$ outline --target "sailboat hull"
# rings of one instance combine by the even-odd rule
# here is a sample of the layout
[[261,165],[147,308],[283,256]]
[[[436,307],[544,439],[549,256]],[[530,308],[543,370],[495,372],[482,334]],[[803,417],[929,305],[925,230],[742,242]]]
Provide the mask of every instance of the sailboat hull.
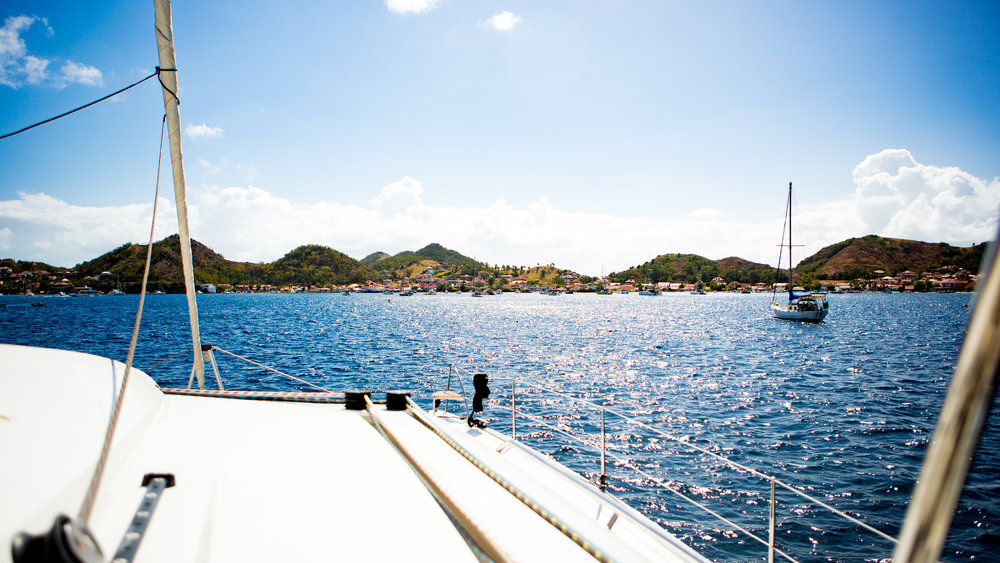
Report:
[[793,320],[809,322],[821,322],[826,316],[829,310],[824,300],[820,307],[811,309],[801,309],[799,305],[794,302],[787,304],[772,303],[771,310],[774,318],[788,320]]

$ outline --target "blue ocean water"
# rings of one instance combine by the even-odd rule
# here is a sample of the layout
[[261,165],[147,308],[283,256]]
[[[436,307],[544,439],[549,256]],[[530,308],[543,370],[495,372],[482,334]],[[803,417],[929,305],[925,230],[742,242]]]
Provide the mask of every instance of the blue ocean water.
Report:
[[[893,536],[897,534],[962,341],[971,308],[971,295],[846,294],[830,296],[832,312],[823,324],[809,324],[772,320],[768,311],[769,295],[569,295],[509,294],[477,298],[466,295],[199,295],[201,340],[329,389],[412,390],[417,401],[429,407],[429,393],[444,388],[451,372],[453,389],[471,391],[471,373],[488,372],[492,391],[484,417],[499,432],[512,432],[511,389],[515,388],[517,437],[594,480],[600,475],[600,405],[605,406],[608,488],[712,559],[721,560],[765,559],[767,548],[690,504],[678,492],[766,539],[770,484],[691,450],[667,437],[681,438],[783,481]],[[139,296],[0,298],[0,342],[71,349],[124,360]],[[799,560],[879,560],[891,556],[891,543],[825,511],[779,486],[777,493],[777,546]],[[994,406],[949,536],[943,560],[1000,560],[995,547],[1000,539],[1000,423]],[[148,295],[136,361],[163,386],[186,386],[189,377],[190,355],[153,365],[191,347],[184,296]],[[291,390],[310,388],[219,353],[215,354],[228,388]]]

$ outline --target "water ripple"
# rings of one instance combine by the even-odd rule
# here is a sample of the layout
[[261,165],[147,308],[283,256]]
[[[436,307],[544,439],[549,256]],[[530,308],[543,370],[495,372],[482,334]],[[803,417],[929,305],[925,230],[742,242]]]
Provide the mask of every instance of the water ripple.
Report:
[[[605,296],[576,294],[563,296],[515,295],[477,299],[464,295],[413,296],[357,295],[199,295],[202,340],[329,389],[411,389],[424,405],[430,393],[444,387],[452,364],[453,387],[471,392],[471,372],[489,372],[493,391],[486,414],[495,429],[510,432],[510,389],[516,376],[518,409],[551,426],[518,415],[518,437],[594,480],[599,475],[600,410],[530,387],[536,385],[624,412],[648,427],[606,416],[609,488],[712,559],[746,559],[766,553],[759,544],[693,508],[680,494],[705,504],[766,538],[769,484],[690,450],[649,429],[679,437],[786,481],[890,534],[897,533],[964,335],[969,295],[831,295],[833,313],[820,325],[774,321],[768,314],[766,296],[721,295]],[[79,350],[124,360],[137,299],[133,296],[93,298],[2,298],[0,341]],[[1000,560],[995,546],[1000,538],[1000,428],[994,415],[984,435],[943,556],[944,560]],[[879,560],[891,554],[891,546],[785,491],[778,490],[778,546],[801,560]],[[149,296],[135,364],[149,366],[191,346],[183,296]],[[217,354],[228,387],[285,390],[307,389],[272,373]],[[150,371],[162,386],[186,386],[190,366],[178,359]],[[589,445],[568,439],[563,433],[584,437]],[[40,299],[50,306],[33,308],[29,304]]]

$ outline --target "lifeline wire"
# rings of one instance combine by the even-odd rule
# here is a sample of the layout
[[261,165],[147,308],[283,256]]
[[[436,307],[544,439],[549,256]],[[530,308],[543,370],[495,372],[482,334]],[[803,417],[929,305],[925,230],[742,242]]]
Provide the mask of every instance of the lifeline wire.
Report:
[[162,69],[157,66],[154,73],[130,85],[89,103],[51,118],[42,121],[13,132],[0,136],[1,139],[13,136],[33,128],[61,118],[96,104],[134,87],[143,82],[155,76],[159,76],[160,72],[173,71],[177,69]]
[[117,399],[112,417],[109,422],[100,456],[79,513],[79,519],[84,522],[88,520],[94,505],[109,453],[112,440],[120,413],[129,379],[140,326],[150,267],[154,237],[156,212],[163,148],[163,141],[166,124],[166,115],[164,115],[161,125],[161,136],[156,178],[150,236],[140,292],[140,297],[126,362],[126,367],[120,392]]

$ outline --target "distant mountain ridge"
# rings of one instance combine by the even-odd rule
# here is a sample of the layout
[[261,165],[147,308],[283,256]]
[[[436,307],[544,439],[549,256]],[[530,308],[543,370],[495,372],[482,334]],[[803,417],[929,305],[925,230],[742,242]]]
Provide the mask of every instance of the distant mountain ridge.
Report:
[[774,282],[775,268],[769,265],[757,263],[736,257],[729,257],[718,260],[712,260],[698,255],[670,253],[661,255],[640,265],[609,275],[608,278],[621,284],[631,279],[641,284],[664,282],[686,283],[709,282],[720,276],[727,282],[735,281],[741,283]]
[[[502,274],[530,275],[530,270],[522,267],[492,267],[435,242],[415,251],[405,251],[392,255],[382,252],[373,253],[359,261],[329,247],[318,245],[302,245],[272,263],[258,263],[230,261],[194,239],[192,245],[196,284],[331,286],[411,277],[431,270],[436,277],[482,276],[491,279],[500,279]],[[879,270],[892,276],[907,270],[919,273],[949,266],[977,272],[987,246],[983,243],[968,247],[955,247],[945,243],[933,243],[868,235],[849,239],[826,247],[801,261],[794,270],[799,277],[816,280],[835,280],[872,279]],[[608,275],[611,281],[625,282],[630,279],[640,283],[671,282],[709,282],[718,277],[729,283],[772,283],[775,279],[775,267],[735,257],[713,260],[694,254],[667,253],[636,266]],[[138,292],[147,246],[129,243],[76,266],[74,270],[93,279],[88,282],[107,290],[119,284],[125,291]],[[182,292],[182,277],[178,237],[173,235],[153,244],[150,288]],[[24,271],[67,271],[43,263],[9,260],[0,260],[0,283],[4,276],[13,277],[20,285],[9,283],[0,290],[9,292],[26,285],[17,275]],[[569,272],[549,265],[550,270]],[[100,276],[109,271],[111,276]]]
[[[331,248],[319,245],[305,245],[294,249],[278,260],[268,264],[230,261],[196,240],[191,240],[195,280],[197,284],[263,285],[335,285],[364,282],[377,277],[376,273],[356,260]],[[92,260],[77,265],[74,269],[85,276],[99,276],[104,272],[111,272],[126,291],[138,291],[146,256],[146,245],[128,243]],[[177,292],[183,281],[178,235],[172,235],[153,244],[149,281],[151,288],[162,288]]]
[[988,243],[984,242],[970,247],[955,247],[945,243],[934,243],[869,235],[862,237],[849,239],[826,247],[801,261],[794,270],[798,273],[812,275],[818,279],[850,279],[867,276],[878,270],[894,275],[906,270],[918,273],[948,266],[953,266],[977,273]]
[[427,266],[442,265],[450,269],[465,267],[474,268],[478,263],[473,259],[453,250],[446,248],[438,243],[432,243],[416,251],[403,251],[391,256],[384,252],[375,252],[362,259],[361,263],[380,272],[400,272],[418,264]]

